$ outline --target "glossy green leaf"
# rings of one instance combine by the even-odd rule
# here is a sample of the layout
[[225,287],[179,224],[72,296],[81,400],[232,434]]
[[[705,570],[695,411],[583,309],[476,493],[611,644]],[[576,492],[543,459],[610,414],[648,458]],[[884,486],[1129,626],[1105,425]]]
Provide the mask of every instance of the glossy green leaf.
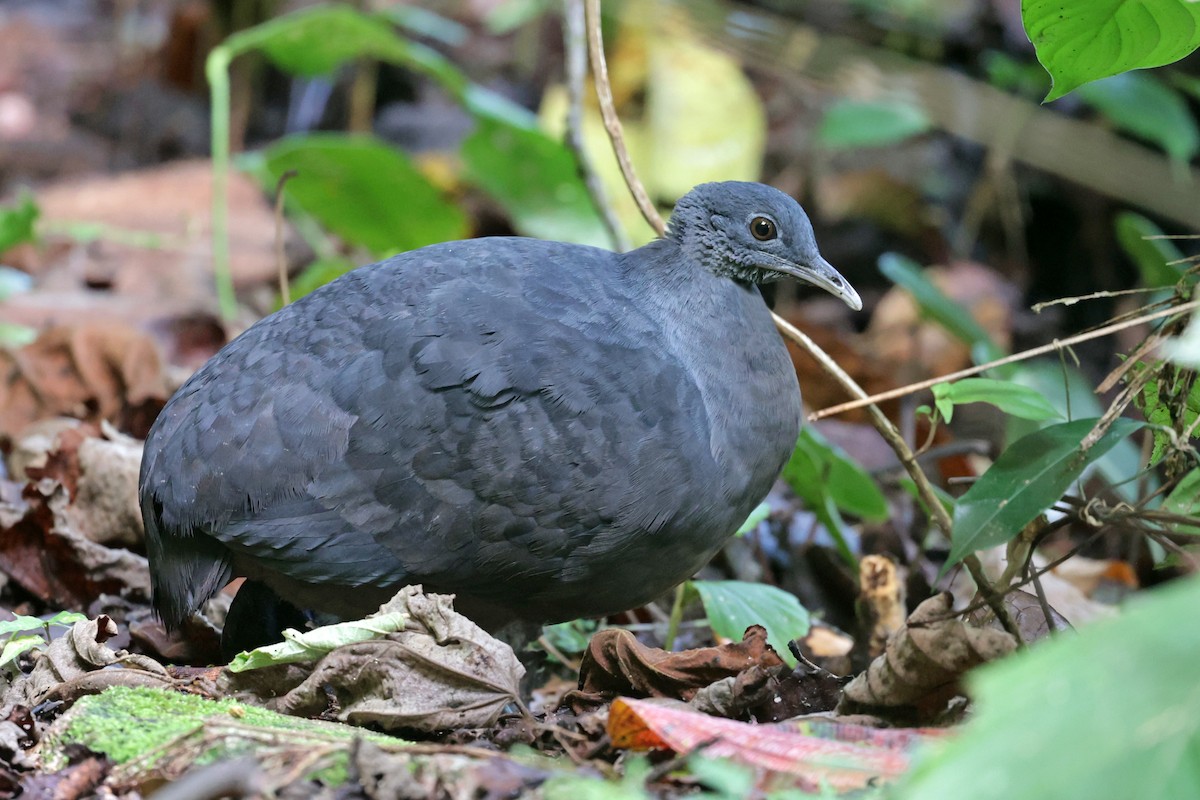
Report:
[[848,529],[831,494],[831,463],[822,450],[799,441],[782,473],[781,477],[802,501],[807,509],[812,512],[834,540],[839,553],[848,565],[855,565],[856,561],[853,531]]
[[876,147],[893,145],[931,129],[932,125],[924,111],[915,103],[898,100],[862,101],[843,99],[835,102],[827,109],[818,128],[817,137],[820,144],[831,149],[843,149],[859,147]]
[[1078,449],[1082,440],[1093,428],[1096,419],[1081,419],[1047,427],[1026,436],[1009,446],[995,462],[957,502],[953,522],[951,549],[945,569],[955,565],[970,553],[1007,542],[1040,513],[1062,497],[1088,466],[1127,436],[1143,427],[1144,423],[1119,418],[1104,436],[1084,454]]
[[228,666],[230,672],[240,672],[282,664],[315,661],[327,653],[338,647],[379,638],[403,629],[408,620],[408,615],[402,612],[376,613],[364,619],[319,627],[302,633],[293,629],[285,629],[282,634],[284,641],[238,654]]
[[807,634],[810,623],[808,612],[791,593],[770,585],[738,581],[693,581],[692,585],[701,597],[710,625],[719,636],[735,641],[741,641],[745,631],[751,625],[761,625],[767,630],[768,641],[788,664],[794,666],[796,662],[787,647],[789,641]]
[[932,391],[938,411],[947,422],[951,421],[955,405],[983,402],[995,406],[1007,414],[1029,420],[1040,421],[1063,418],[1058,410],[1041,394],[1030,388],[1014,382],[983,378],[968,378],[952,383],[941,383],[933,386]]
[[0,207],[0,255],[15,245],[34,240],[35,236],[34,226],[41,212],[28,192],[22,192],[16,203],[10,206]]
[[1184,255],[1171,240],[1152,237],[1163,237],[1163,231],[1147,218],[1133,212],[1126,211],[1117,215],[1114,225],[1117,239],[1122,248],[1138,268],[1143,286],[1148,288],[1173,286],[1184,273],[1179,262]]
[[1128,73],[1108,78],[1079,89],[1079,96],[1121,130],[1158,146],[1177,162],[1186,162],[1200,150],[1200,131],[1183,97],[1175,90],[1165,85],[1152,76],[1142,73]]
[[738,536],[744,536],[757,528],[760,523],[768,518],[770,514],[770,506],[765,500],[753,509],[744,523],[740,526],[735,535]]
[[802,429],[796,446],[805,450],[820,466],[828,493],[841,511],[872,521],[882,521],[888,518],[888,508],[885,496],[874,479],[840,447],[830,442],[814,426],[807,426]]
[[445,200],[403,153],[372,137],[315,134],[287,137],[272,145],[265,153],[267,169],[275,180],[291,169],[297,174],[285,184],[287,196],[336,234],[353,243],[364,246],[375,255],[414,249],[438,242],[464,238],[469,231],[464,213],[455,205]]
[[1056,637],[971,672],[972,718],[958,731],[927,754],[889,796],[903,800],[1131,800],[1175,800],[1200,796],[1200,694],[1197,690],[1196,664],[1200,646],[1200,628],[1195,621],[1200,602],[1200,581],[1193,576],[1135,598],[1120,615],[1087,625],[1073,635]]
[[608,246],[608,235],[580,177],[574,157],[563,144],[552,140],[538,131],[520,129],[488,119],[480,119],[475,131],[462,143],[462,154],[468,179],[479,186],[506,210],[520,234],[541,238],[598,246]]
[[[1078,369],[1057,359],[1039,359],[1018,364],[1008,379],[1032,388],[1041,394],[1067,419],[1093,418],[1101,416],[1106,409],[1095,393],[1095,381]],[[1128,502],[1136,502],[1136,485],[1128,481],[1134,471],[1130,466],[1140,464],[1140,447],[1131,440],[1123,439],[1096,461],[1096,469],[1113,488],[1114,492]],[[1010,444],[1039,428],[1044,427],[1043,423],[1009,417],[1006,439]],[[1143,477],[1151,492],[1157,485],[1157,479],[1152,473]]]
[[1086,83],[1130,70],[1160,66],[1179,60],[1200,46],[1200,4],[1186,0],[1021,0],[1023,25],[1040,61],[1052,77],[1053,85],[1045,100],[1052,101]]
[[1003,357],[1004,353],[991,339],[985,329],[960,305],[952,300],[926,278],[918,264],[903,256],[893,253],[886,253],[879,257],[879,269],[885,276],[912,294],[923,314],[944,327],[963,342],[973,346],[973,355],[976,351],[974,346],[978,346],[977,362],[982,363]]

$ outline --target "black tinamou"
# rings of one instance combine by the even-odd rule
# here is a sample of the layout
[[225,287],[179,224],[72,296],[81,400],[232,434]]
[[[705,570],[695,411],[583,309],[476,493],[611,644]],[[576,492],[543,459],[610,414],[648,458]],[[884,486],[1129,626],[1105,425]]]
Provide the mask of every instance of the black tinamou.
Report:
[[147,439],[139,487],[152,575],[154,608],[172,629],[234,577],[248,578],[231,607],[225,638],[227,650],[262,644],[280,630],[270,602],[276,595],[294,606],[346,617],[364,616],[408,583],[457,596],[456,607],[491,630],[512,622],[552,622],[619,612],[655,598],[702,567],[765,496],[797,440],[801,410],[795,371],[756,286],[789,275],[825,288],[858,310],[862,304],[853,288],[819,255],[809,220],[793,198],[762,184],[727,182],[699,185],[678,202],[666,237],[627,253],[521,238],[488,238],[429,246],[356,270],[260,321],[225,347],[184,384],[163,410]]

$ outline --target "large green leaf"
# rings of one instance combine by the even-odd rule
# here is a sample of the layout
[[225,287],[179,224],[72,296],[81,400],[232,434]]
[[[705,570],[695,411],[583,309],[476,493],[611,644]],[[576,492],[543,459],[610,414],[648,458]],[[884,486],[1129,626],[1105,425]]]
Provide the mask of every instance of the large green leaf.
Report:
[[1177,162],[1187,162],[1200,148],[1200,133],[1183,97],[1175,90],[1163,84],[1152,76],[1140,73],[1128,73],[1111,77],[1081,88],[1078,93],[1083,100],[1098,110],[1115,125],[1122,130],[1158,146]]
[[972,673],[975,713],[963,728],[927,755],[895,790],[894,796],[906,800],[1130,800],[1171,800],[1200,797],[1200,693],[1197,689],[1196,667],[1200,649],[1200,628],[1195,621],[1200,604],[1200,579],[1190,578],[1136,599],[1121,616],[1091,624],[1071,636],[1060,636]]
[[1053,78],[1053,85],[1045,101],[1057,99],[1085,83],[1130,70],[1164,65],[1184,57],[1200,46],[1200,4],[1189,0],[1022,0],[1022,16],[1026,32],[1034,46],[1039,60]]
[[414,249],[438,242],[463,238],[468,232],[465,216],[457,206],[446,201],[402,152],[372,137],[313,134],[288,137],[272,145],[265,153],[266,167],[275,180],[291,169],[297,173],[286,185],[287,195],[330,230],[352,243],[364,246],[377,256],[392,252]]
[[831,149],[838,149],[892,145],[932,129],[932,124],[922,109],[915,103],[897,100],[863,101],[844,99],[835,102],[827,109],[818,128],[817,137],[820,144]]
[[878,258],[879,269],[885,276],[912,294],[923,314],[937,322],[962,341],[972,346],[972,351],[981,363],[1001,358],[1004,354],[978,322],[959,304],[952,300],[926,278],[919,265],[906,257],[893,253],[885,253]]
[[788,664],[793,666],[797,663],[787,647],[789,641],[807,634],[810,624],[809,613],[791,593],[770,585],[738,581],[693,581],[692,585],[700,595],[711,627],[719,636],[739,642],[750,625],[761,625],[767,630],[768,641]]
[[952,383],[940,383],[932,387],[935,404],[939,412],[948,423],[952,420],[953,409],[955,405],[983,402],[993,405],[1010,415],[1030,420],[1039,421],[1061,418],[1061,414],[1042,394],[1030,388],[1014,382],[983,378],[968,378]]
[[514,128],[491,119],[480,118],[475,131],[462,144],[462,154],[468,178],[482,188],[506,210],[520,233],[541,238],[605,247],[610,239],[580,177],[574,157],[564,146],[537,131]]
[[[1009,446],[994,463],[958,501],[954,514],[951,551],[944,569],[951,567],[973,552],[1007,542],[1040,513],[1061,498],[1085,468],[1130,434],[1142,427],[1143,423],[1119,418],[1103,437],[1085,453],[1080,451],[1080,443],[1095,425],[1096,419],[1082,419],[1047,427],[1026,436]],[[1131,473],[1136,465],[1130,465]]]
[[1138,268],[1143,286],[1148,288],[1173,286],[1184,273],[1179,263],[1183,258],[1183,254],[1171,240],[1163,238],[1163,231],[1149,219],[1133,212],[1126,211],[1118,214],[1114,224],[1117,239],[1122,248]]

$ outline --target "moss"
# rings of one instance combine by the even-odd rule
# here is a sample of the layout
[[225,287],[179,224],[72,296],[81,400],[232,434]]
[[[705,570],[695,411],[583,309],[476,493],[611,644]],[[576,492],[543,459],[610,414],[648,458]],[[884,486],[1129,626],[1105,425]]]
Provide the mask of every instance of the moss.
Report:
[[[301,749],[365,738],[383,745],[403,744],[402,740],[347,725],[292,717],[227,699],[211,700],[198,696],[152,688],[112,687],[97,695],[83,697],[50,729],[41,746],[44,766],[54,769],[65,744],[76,743],[106,754],[119,765],[152,752],[153,757],[143,766],[150,768],[173,754],[175,747],[156,754],[152,751],[176,740],[181,748],[188,746],[181,738],[192,732],[198,736],[185,739],[195,748],[205,732],[219,727],[222,735],[209,738],[190,763],[201,764],[288,745]],[[341,751],[310,776],[334,785],[345,779],[346,750]],[[250,734],[279,731],[279,741],[271,744],[265,736]],[[296,735],[297,741],[289,744],[287,731]]]

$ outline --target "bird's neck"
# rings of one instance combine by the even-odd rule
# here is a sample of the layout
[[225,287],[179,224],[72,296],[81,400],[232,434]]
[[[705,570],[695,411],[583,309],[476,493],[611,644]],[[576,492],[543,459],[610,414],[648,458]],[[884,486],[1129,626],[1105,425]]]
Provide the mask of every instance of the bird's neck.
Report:
[[711,449],[715,459],[731,472],[731,492],[743,481],[761,482],[766,472],[768,485],[794,446],[800,419],[800,398],[794,368],[757,288],[719,276],[699,264],[688,261],[676,240],[658,240],[620,258],[626,284],[661,327],[664,345],[694,377],[707,409]]

